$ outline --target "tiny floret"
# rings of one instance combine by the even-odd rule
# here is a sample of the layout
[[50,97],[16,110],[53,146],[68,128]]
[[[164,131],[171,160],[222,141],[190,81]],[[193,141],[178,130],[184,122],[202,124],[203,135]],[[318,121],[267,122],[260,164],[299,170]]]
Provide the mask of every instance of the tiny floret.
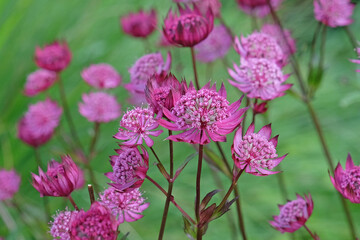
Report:
[[91,86],[100,89],[108,89],[118,87],[121,83],[121,77],[116,70],[111,65],[103,63],[99,63],[101,64],[94,64],[83,70],[81,74],[82,78]]
[[27,78],[25,86],[24,94],[27,96],[34,96],[40,93],[45,91],[49,88],[56,82],[57,78],[57,73],[52,71],[50,71],[43,69],[39,69],[34,72],[28,75]]
[[59,72],[63,70],[67,67],[71,60],[71,53],[66,42],[60,42],[56,41],[48,45],[46,45],[41,49],[40,47],[36,47],[35,54],[35,61],[37,65],[41,68],[51,71]]
[[2,201],[7,199],[11,199],[14,195],[14,194],[18,192],[21,180],[20,176],[14,171],[16,170],[10,170],[8,171],[4,169],[0,169],[0,201]]

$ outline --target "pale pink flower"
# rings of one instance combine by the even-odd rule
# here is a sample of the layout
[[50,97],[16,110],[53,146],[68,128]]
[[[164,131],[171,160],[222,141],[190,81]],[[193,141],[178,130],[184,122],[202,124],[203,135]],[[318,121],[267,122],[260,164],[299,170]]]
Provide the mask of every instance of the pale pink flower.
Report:
[[145,93],[131,92],[130,93],[130,98],[128,98],[128,103],[134,106],[139,107],[140,107],[147,103],[146,97]]
[[70,240],[70,225],[72,218],[74,218],[78,211],[69,211],[67,207],[64,211],[58,211],[53,217],[54,220],[50,222],[50,235],[56,239],[66,240]]
[[351,18],[355,5],[349,0],[314,0],[314,12],[316,20],[317,20],[330,27],[337,27],[350,25],[353,21]]
[[129,13],[128,15],[121,17],[120,21],[122,28],[125,33],[134,37],[146,38],[147,37],[155,30],[157,23],[157,19],[156,12],[153,8],[150,12],[145,12],[142,10],[138,11],[140,12],[133,13]]
[[27,144],[33,147],[38,147],[44,144],[50,140],[53,135],[54,131],[50,132],[47,134],[38,136],[33,133],[37,131],[28,126],[25,121],[25,117],[21,118],[18,124],[18,138]]
[[[352,62],[358,64],[360,64],[360,59],[351,59],[353,60],[349,60]],[[358,58],[360,58],[360,47],[356,49],[358,56]],[[360,72],[360,69],[355,70],[358,72]]]
[[59,72],[63,70],[67,67],[71,60],[71,53],[66,42],[60,42],[56,41],[48,45],[45,45],[42,50],[40,47],[36,47],[35,54],[35,61],[37,65],[41,68],[51,71]]
[[82,77],[89,85],[99,89],[107,89],[114,88],[120,85],[122,79],[121,77],[116,70],[111,65],[103,63],[99,63],[101,64],[94,64],[83,70],[81,74]]
[[173,0],[173,2],[178,3],[195,3],[199,9],[202,14],[205,15],[209,8],[211,9],[215,17],[219,17],[221,14],[221,12],[220,12],[222,4],[221,4],[220,0]]
[[284,33],[286,40],[285,40],[281,31],[281,27],[275,24],[264,24],[261,30],[261,32],[269,35],[274,37],[281,48],[283,52],[283,53],[287,55],[287,57],[295,53],[296,51],[296,42],[294,38],[293,39],[290,30],[284,29]]
[[114,120],[120,116],[121,112],[121,107],[114,96],[111,95],[104,92],[95,92],[91,93],[82,95],[83,102],[79,103],[79,111],[81,115],[85,117],[88,121],[93,122],[103,123],[108,122]]
[[45,91],[53,85],[56,81],[58,77],[56,72],[50,71],[43,69],[39,69],[34,72],[28,75],[26,80],[24,94],[28,96],[34,96],[44,91]]
[[[270,9],[268,5],[268,0],[237,0],[239,7],[246,13],[250,15],[254,15],[258,17],[262,18],[269,14],[270,13]],[[279,7],[282,1],[283,0],[270,0],[273,7],[275,9]]]
[[20,176],[17,174],[15,170],[10,170],[0,169],[0,201],[1,201],[12,198],[14,194],[18,192],[21,180]]

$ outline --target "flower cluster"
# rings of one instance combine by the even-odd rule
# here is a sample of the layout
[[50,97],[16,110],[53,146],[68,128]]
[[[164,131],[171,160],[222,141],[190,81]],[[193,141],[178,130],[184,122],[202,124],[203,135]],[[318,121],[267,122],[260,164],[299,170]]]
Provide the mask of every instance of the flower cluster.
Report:
[[55,72],[43,69],[40,69],[28,75],[25,86],[24,94],[27,96],[34,96],[46,90],[52,86],[56,81],[58,78],[57,73]]
[[330,27],[337,27],[350,25],[353,21],[351,18],[355,5],[349,0],[314,0],[314,12],[316,20],[317,20]]
[[66,42],[60,42],[56,41],[51,44],[47,45],[45,45],[43,49],[37,47],[35,53],[35,61],[37,65],[41,68],[51,71],[59,72],[65,69],[69,64],[71,60],[71,53]]
[[129,13],[128,15],[121,17],[120,21],[122,28],[125,33],[134,37],[141,38],[145,38],[149,36],[155,29],[157,24],[157,19],[156,12],[153,8],[150,12],[145,12],[142,10],[138,11],[140,12],[133,13]]
[[91,86],[100,89],[107,89],[114,88],[118,87],[121,83],[121,77],[118,73],[115,68],[108,64],[102,63],[98,64],[94,64],[83,70],[81,74],[82,77],[85,81],[87,83]]
[[[268,0],[237,0],[237,2],[240,8],[245,12],[250,15],[254,15],[261,18],[264,17],[270,13],[270,8],[268,5]],[[275,9],[281,4],[282,0],[270,0],[271,6]]]
[[57,214],[53,216],[53,221],[50,222],[50,232],[51,236],[57,239],[66,240],[70,240],[70,223],[71,221],[78,212],[79,211],[69,211],[67,207],[64,211],[60,211],[56,213]]
[[0,201],[1,201],[12,198],[14,194],[18,192],[21,180],[20,176],[14,171],[16,170],[10,170],[8,171],[4,169],[0,169]]

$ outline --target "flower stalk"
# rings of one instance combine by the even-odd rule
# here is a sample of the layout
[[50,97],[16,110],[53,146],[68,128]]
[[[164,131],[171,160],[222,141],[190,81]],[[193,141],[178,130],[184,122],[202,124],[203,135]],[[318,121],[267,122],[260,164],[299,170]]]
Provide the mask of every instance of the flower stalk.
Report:
[[75,209],[75,210],[79,211],[79,208],[73,199],[71,195],[69,195],[68,198],[71,203]]
[[[202,167],[203,151],[203,147],[205,147],[201,144],[199,144],[198,166],[197,172],[196,183],[196,190],[195,205],[195,209],[196,219],[199,224],[200,221],[200,191],[201,173]],[[200,229],[198,229],[197,232],[197,240],[201,240],[202,238],[202,233]]]
[[196,65],[195,52],[193,47],[190,47],[192,60],[193,71],[194,73],[194,78],[197,91],[198,89],[199,91],[200,87],[198,80],[197,68]]

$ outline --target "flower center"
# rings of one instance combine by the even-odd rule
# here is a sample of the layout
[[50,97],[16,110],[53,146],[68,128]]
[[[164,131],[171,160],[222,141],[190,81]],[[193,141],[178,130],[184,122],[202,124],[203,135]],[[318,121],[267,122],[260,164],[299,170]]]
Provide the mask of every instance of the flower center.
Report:
[[128,181],[127,180],[131,179],[135,177],[134,169],[140,166],[141,158],[136,152],[135,150],[128,150],[128,151],[121,153],[115,163],[113,167],[113,171],[114,175],[117,179],[117,183],[124,184]]
[[304,217],[304,211],[306,207],[306,202],[302,199],[296,199],[298,200],[291,201],[284,205],[280,211],[279,220],[282,223],[287,223],[296,222],[298,217]]
[[342,179],[340,184],[341,188],[349,188],[354,192],[357,197],[360,197],[360,167],[355,167],[355,168],[348,171],[343,174]]

